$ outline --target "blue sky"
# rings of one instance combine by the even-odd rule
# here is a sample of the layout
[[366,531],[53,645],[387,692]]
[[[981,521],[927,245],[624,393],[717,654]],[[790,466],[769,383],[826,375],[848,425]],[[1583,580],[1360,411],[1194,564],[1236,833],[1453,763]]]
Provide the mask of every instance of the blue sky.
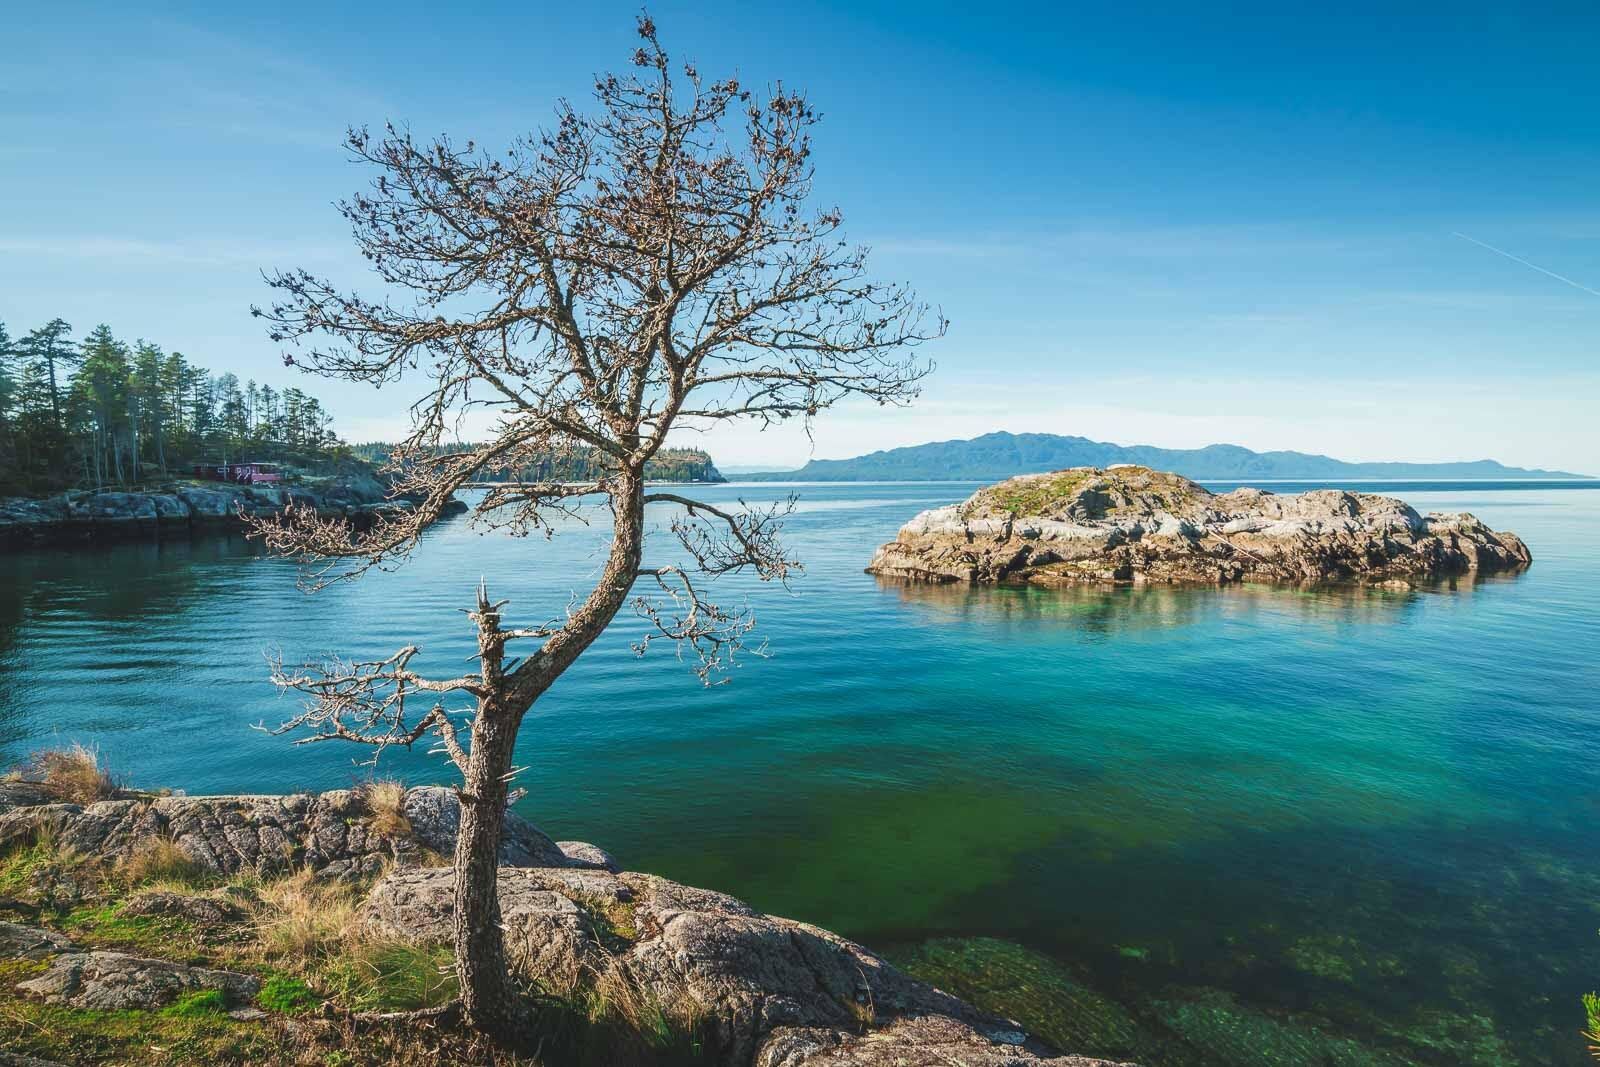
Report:
[[[903,412],[843,408],[819,421],[814,445],[797,432],[732,431],[704,442],[723,463],[785,463],[1009,428],[1181,447],[1221,441],[1369,459],[1482,459],[1600,473],[1600,297],[1455,236],[1464,233],[1596,291],[1600,278],[1600,14],[1457,7],[1436,15],[1220,13],[1197,6],[1131,13],[998,4],[652,4],[668,49],[708,72],[804,87],[826,117],[817,139],[818,196],[844,209],[851,236],[872,245],[881,275],[912,281],[953,320],[922,402]],[[0,317],[16,334],[52,316],[158,341],[212,367],[279,383],[289,374],[247,310],[265,298],[260,269],[301,265],[371,289],[331,202],[366,182],[339,147],[344,126],[392,118],[493,146],[546,121],[559,95],[584,105],[593,72],[622,66],[633,45],[634,4],[326,4],[12,7],[0,67]],[[402,396],[305,382],[326,398],[349,438],[392,435]]]

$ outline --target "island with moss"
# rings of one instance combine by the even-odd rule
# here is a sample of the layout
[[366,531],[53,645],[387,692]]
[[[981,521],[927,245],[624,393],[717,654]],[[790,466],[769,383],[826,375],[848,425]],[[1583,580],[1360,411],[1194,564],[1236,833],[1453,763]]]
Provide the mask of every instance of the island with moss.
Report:
[[963,502],[922,512],[901,528],[896,540],[879,547],[867,569],[870,574],[915,581],[1055,585],[1084,582],[1227,583],[1245,581],[1313,583],[1353,581],[1399,587],[1464,574],[1482,575],[1520,570],[1532,563],[1529,549],[1515,534],[1495,531],[1470,514],[1420,513],[1397,498],[1328,488],[1286,496],[1248,487],[1217,495],[1181,476],[1137,466],[1087,467],[1016,477],[982,489]]

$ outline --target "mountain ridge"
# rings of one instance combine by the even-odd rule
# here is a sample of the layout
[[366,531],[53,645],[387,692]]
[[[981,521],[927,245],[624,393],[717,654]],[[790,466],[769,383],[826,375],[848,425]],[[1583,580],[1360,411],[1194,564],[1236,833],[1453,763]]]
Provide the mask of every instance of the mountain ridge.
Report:
[[1193,480],[1256,479],[1403,478],[1495,478],[1508,480],[1587,479],[1591,476],[1562,471],[1511,467],[1489,459],[1440,463],[1348,462],[1321,455],[1288,450],[1258,452],[1232,444],[1216,444],[1197,449],[1166,449],[1145,445],[1124,446],[1077,436],[999,431],[968,439],[954,439],[879,451],[843,460],[812,460],[798,470],[739,473],[738,478],[754,481],[991,480],[1080,466],[1106,467],[1114,464],[1131,463],[1180,474]]

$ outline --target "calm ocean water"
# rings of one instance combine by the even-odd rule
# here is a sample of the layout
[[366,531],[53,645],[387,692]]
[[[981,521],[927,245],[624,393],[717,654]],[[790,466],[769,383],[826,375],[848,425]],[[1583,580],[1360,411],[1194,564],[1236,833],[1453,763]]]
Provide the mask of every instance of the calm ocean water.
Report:
[[[1537,563],[1524,575],[1416,592],[1258,588],[1052,591],[901,587],[860,573],[873,548],[918,510],[964,498],[971,484],[804,485],[788,537],[809,568],[792,591],[723,582],[757,609],[770,656],[748,658],[727,686],[705,690],[670,652],[631,653],[637,623],[624,617],[526,720],[520,751],[529,795],[519,809],[556,837],[595,840],[630,866],[733,892],[765,910],[813,921],[911,959],[928,943],[963,952],[991,937],[1027,947],[1046,971],[994,972],[995,986],[1024,1006],[1040,996],[1071,1017],[1054,1032],[1150,1064],[1585,1063],[1578,996],[1600,984],[1600,488],[1387,485],[1422,510],[1465,510],[1526,538]],[[267,683],[263,650],[276,645],[290,661],[332,652],[379,656],[416,641],[439,675],[462,670],[473,643],[463,616],[480,574],[522,622],[551,617],[599,566],[599,534],[575,525],[550,542],[478,535],[460,521],[438,529],[405,569],[306,597],[295,590],[293,569],[232,538],[0,555],[0,759],[55,741],[87,740],[136,782],[202,792],[330,788],[363,778],[345,746],[293,746],[250,728],[291,712]],[[382,770],[414,782],[448,780],[444,766],[419,754],[389,759]],[[709,500],[770,499],[788,486],[707,487]],[[1114,1022],[1072,1029],[1097,1011]]]

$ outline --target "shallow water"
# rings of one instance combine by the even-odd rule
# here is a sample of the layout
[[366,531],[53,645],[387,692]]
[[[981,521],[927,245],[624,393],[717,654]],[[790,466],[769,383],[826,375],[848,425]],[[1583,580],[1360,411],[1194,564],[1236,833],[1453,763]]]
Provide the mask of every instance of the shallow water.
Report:
[[[1054,980],[1115,1006],[1130,1023],[1071,1031],[1083,1051],[1140,1055],[1146,1063],[1584,1063],[1579,994],[1600,985],[1600,610],[1595,599],[1600,488],[1406,485],[1403,495],[1421,510],[1466,510],[1525,537],[1537,561],[1525,575],[1410,592],[1260,588],[1041,591],[898,586],[860,573],[872,550],[917,510],[963,498],[971,484],[804,485],[788,538],[809,569],[792,591],[723,582],[757,609],[771,655],[747,658],[728,686],[705,690],[669,652],[631,653],[638,622],[624,617],[536,709],[522,731],[523,811],[555,836],[601,842],[630,866],[729,891],[766,910],[818,922],[935,971],[917,952],[929,938],[997,937],[1039,952]],[[295,591],[293,569],[232,538],[0,555],[0,758],[57,740],[90,740],[136,781],[206,792],[335,787],[365,776],[347,747],[295,746],[250,728],[293,710],[267,683],[263,650],[277,645],[291,661],[331,652],[382,655],[416,641],[423,669],[457,673],[474,645],[462,609],[481,574],[521,622],[551,617],[599,566],[599,533],[573,524],[550,542],[478,535],[461,521],[437,529],[406,568],[307,597]],[[1043,979],[989,941],[932,941],[945,954],[969,952],[1020,1005]],[[444,766],[420,754],[386,758],[385,770],[413,781],[448,780]],[[770,499],[788,486],[705,487],[709,500]]]

